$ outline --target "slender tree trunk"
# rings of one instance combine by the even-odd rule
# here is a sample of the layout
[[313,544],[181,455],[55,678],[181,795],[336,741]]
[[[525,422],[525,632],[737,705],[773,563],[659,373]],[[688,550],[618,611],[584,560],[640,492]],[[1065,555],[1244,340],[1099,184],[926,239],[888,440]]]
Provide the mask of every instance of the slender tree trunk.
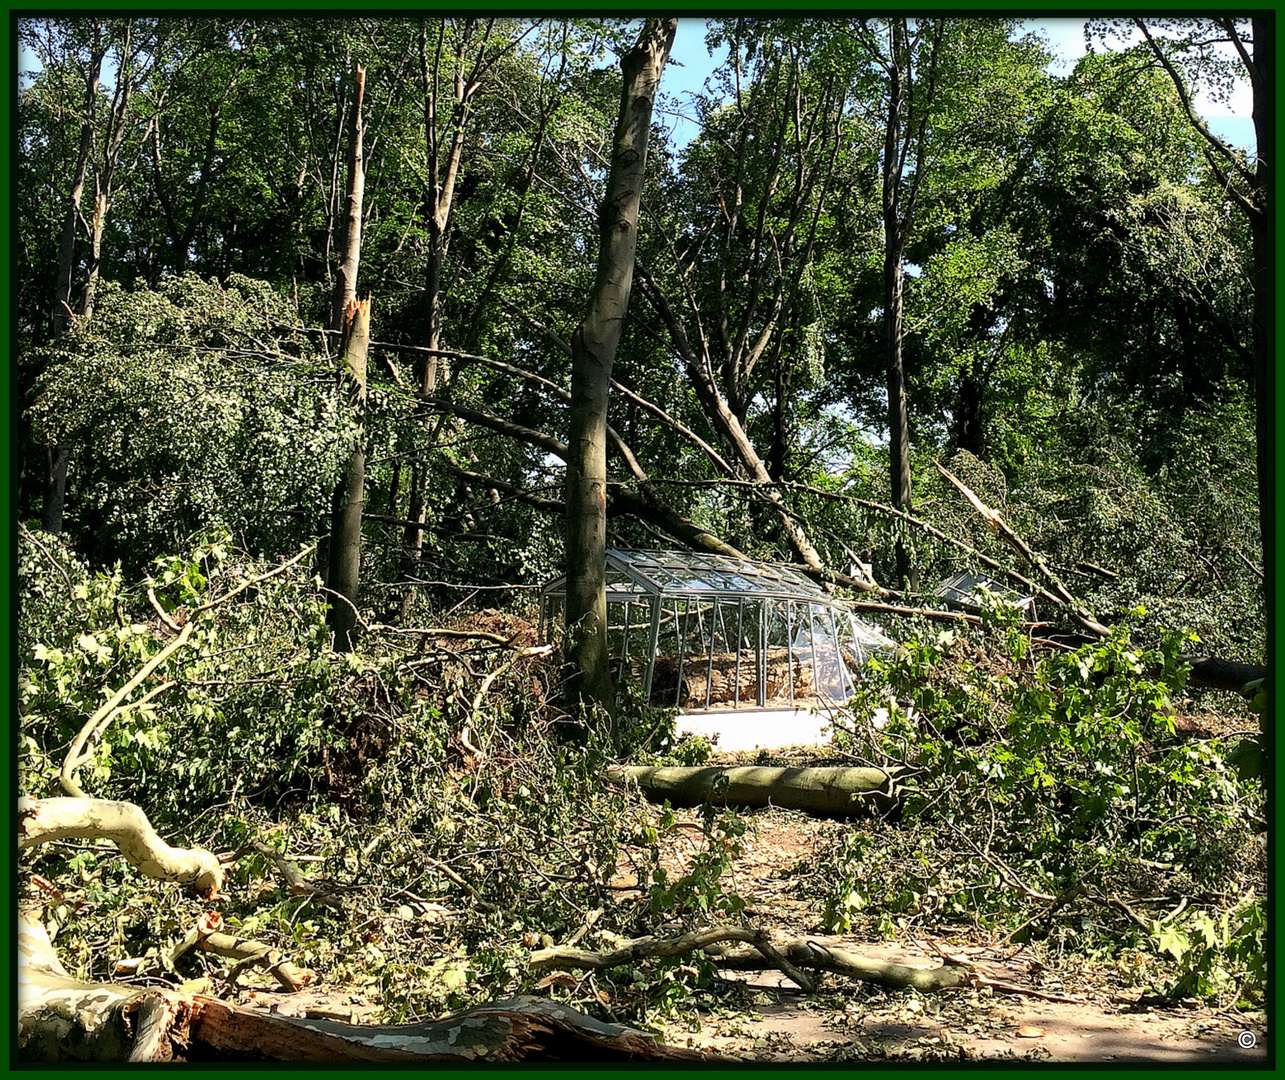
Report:
[[[904,160],[902,154],[902,133],[907,105],[902,59],[906,52],[904,20],[894,20],[889,51],[889,94],[882,168],[882,211],[885,239],[883,281],[886,381],[888,401],[890,473],[892,505],[908,512],[912,510],[907,401],[902,353],[903,316],[904,255],[909,225],[903,220],[900,193]],[[895,547],[898,578],[913,591],[918,585],[917,569],[912,566],[904,542],[898,538]]]
[[336,277],[333,290],[330,326],[333,331],[344,331],[347,308],[356,296],[356,284],[360,261],[362,233],[362,216],[365,174],[363,155],[363,128],[361,115],[366,69],[357,63],[354,68],[355,78],[355,92],[349,118],[349,190],[345,219],[343,256]]
[[[94,142],[94,110],[102,64],[107,49],[106,44],[98,44],[91,55],[85,81],[84,107],[77,158],[71,181],[60,241],[59,266],[52,316],[53,336],[57,338],[71,328],[73,316],[71,301],[75,264],[76,235],[81,217],[81,205],[89,161]],[[70,446],[60,444],[48,448],[48,464],[42,525],[46,532],[58,534],[62,533],[66,480],[70,451]]]
[[615,704],[607,650],[605,581],[607,412],[612,370],[631,291],[637,238],[637,223],[654,99],[676,34],[677,19],[647,19],[635,46],[621,58],[623,88],[605,195],[599,211],[599,255],[595,284],[586,316],[572,338],[572,371],[566,521],[568,658],[571,696],[582,706],[598,705],[611,712]]
[[81,315],[86,318],[92,316],[97,286],[100,280],[102,260],[102,243],[106,220],[112,205],[116,170],[121,160],[132,98],[139,76],[136,66],[138,53],[134,40],[134,25],[128,20],[123,27],[116,52],[116,77],[112,103],[103,140],[102,159],[95,176],[95,194],[91,227],[91,249],[86,271],[86,281],[80,307]]
[[370,333],[370,300],[356,300],[356,281],[360,263],[364,182],[362,106],[366,69],[358,63],[355,67],[355,91],[349,118],[349,178],[343,259],[335,279],[332,303],[332,328],[342,332],[342,362],[340,381],[358,424],[357,440],[334,492],[326,570],[327,586],[339,596],[333,597],[327,622],[334,634],[336,651],[346,652],[352,650],[360,576],[362,513],[364,490],[364,417],[366,394],[366,367]]
[[332,598],[327,624],[334,634],[334,648],[340,652],[350,652],[355,644],[353,631],[356,625],[356,606],[359,595],[364,484],[364,435],[363,426],[366,396],[366,370],[370,331],[370,300],[350,300],[344,313],[343,366],[341,379],[359,427],[356,441],[333,496],[327,579],[329,590],[340,595]]
[[[484,66],[490,22],[483,31],[481,44],[470,74],[464,71],[465,50],[475,24],[470,19],[456,45],[453,58],[453,108],[450,128],[450,142],[444,157],[437,125],[443,73],[442,61],[445,43],[445,23],[440,26],[434,59],[429,62],[427,33],[422,23],[419,40],[421,75],[424,91],[424,127],[432,182],[424,206],[429,235],[429,247],[425,283],[428,330],[427,349],[435,350],[441,347],[443,276],[449,241],[449,231],[455,188],[463,156],[464,141],[470,116],[472,98],[480,85],[476,78]],[[427,467],[421,460],[412,460],[410,469],[408,518],[415,524],[406,527],[404,539],[405,577],[413,577],[421,556],[427,510]],[[438,357],[425,355],[420,370],[418,393],[423,402],[436,395],[439,379]],[[407,619],[414,593],[409,587],[402,597],[401,620]]]
[[106,44],[99,44],[91,55],[85,83],[84,106],[77,157],[70,186],[60,243],[59,271],[54,299],[53,330],[55,338],[70,328],[72,319],[71,297],[75,263],[75,245],[77,229],[81,214],[81,204],[88,165],[94,142],[94,111],[102,65],[107,49]]

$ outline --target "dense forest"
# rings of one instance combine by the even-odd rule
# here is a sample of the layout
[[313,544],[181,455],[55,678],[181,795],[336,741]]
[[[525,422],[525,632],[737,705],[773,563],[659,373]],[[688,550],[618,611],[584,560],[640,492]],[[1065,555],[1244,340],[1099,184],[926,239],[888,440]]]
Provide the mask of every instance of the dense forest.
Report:
[[[979,984],[958,955],[928,981],[784,941],[736,882],[757,818],[711,793],[691,819],[640,790],[623,766],[729,766],[705,739],[682,738],[608,655],[604,549],[674,549],[792,564],[899,644],[866,665],[828,748],[805,764],[883,769],[891,806],[834,824],[795,875],[815,914],[805,933],[1026,943],[1043,965],[1098,963],[1138,999],[1253,1010],[1265,992],[1265,759],[1272,552],[1274,26],[1271,19],[1090,20],[1087,55],[1055,75],[1047,42],[1012,18],[648,19],[91,17],[20,18],[12,202],[20,944],[19,1055],[31,1059],[507,1060],[530,1056],[691,1056],[662,1025],[740,1002],[730,968],[769,968],[823,1001],[822,979],[890,996]],[[290,1022],[246,1004],[263,987],[364,994],[372,1023]],[[1209,128],[1196,101],[1247,83],[1253,92],[1256,150],[1248,155]],[[720,62],[699,94],[666,96],[675,36],[700,35]],[[942,603],[937,583],[967,569],[1035,599],[1036,623],[998,591],[967,613]],[[541,585],[566,574],[566,638],[536,635]],[[476,1043],[461,1048],[438,1017],[467,1009]],[[693,137],[677,141],[673,110],[688,114]]]

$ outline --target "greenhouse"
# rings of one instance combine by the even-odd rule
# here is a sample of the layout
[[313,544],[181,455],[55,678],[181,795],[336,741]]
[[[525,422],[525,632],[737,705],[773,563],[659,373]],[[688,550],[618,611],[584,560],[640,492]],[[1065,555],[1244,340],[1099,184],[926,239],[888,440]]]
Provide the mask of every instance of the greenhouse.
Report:
[[[796,568],[737,557],[698,553],[609,549],[605,558],[609,649],[617,682],[635,684],[651,705],[680,708],[679,730],[717,736],[726,750],[817,742],[828,711],[847,703],[863,665],[873,650],[893,646],[878,630],[857,619],[844,602],[828,594]],[[542,593],[541,634],[543,641],[558,640],[565,606],[565,576],[549,581]]]

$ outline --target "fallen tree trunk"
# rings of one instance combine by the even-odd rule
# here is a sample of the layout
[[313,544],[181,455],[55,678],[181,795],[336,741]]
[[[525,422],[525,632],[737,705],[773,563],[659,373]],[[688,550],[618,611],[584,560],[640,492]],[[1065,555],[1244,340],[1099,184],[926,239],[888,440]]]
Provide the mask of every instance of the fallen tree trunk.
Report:
[[[921,968],[863,957],[847,950],[810,941],[796,940],[777,946],[778,953],[797,968],[827,972],[890,989],[914,989],[925,993],[968,986],[973,978],[972,968],[956,963],[946,963],[934,968]],[[705,951],[725,970],[756,971],[775,966],[755,947],[713,946]]]
[[1187,681],[1191,685],[1232,691],[1252,698],[1253,692],[1246,693],[1245,686],[1254,681],[1267,678],[1270,669],[1265,665],[1246,664],[1208,656],[1183,656],[1179,660],[1190,665],[1191,671]]
[[787,768],[750,766],[740,767],[662,767],[609,765],[606,778],[616,783],[635,782],[653,800],[667,799],[675,805],[689,806],[707,803],[756,807],[775,806],[834,816],[850,816],[873,808],[883,812],[897,806],[896,770],[854,767]]
[[26,1061],[156,1061],[259,1060],[303,1062],[504,1062],[538,1060],[709,1060],[703,1053],[665,1045],[653,1035],[596,1019],[545,999],[522,997],[482,1005],[436,1021],[410,1025],[357,1025],[319,1019],[292,1018],[238,1006],[210,997],[154,988],[78,983],[62,968],[41,925],[28,915],[19,925],[18,1059]]

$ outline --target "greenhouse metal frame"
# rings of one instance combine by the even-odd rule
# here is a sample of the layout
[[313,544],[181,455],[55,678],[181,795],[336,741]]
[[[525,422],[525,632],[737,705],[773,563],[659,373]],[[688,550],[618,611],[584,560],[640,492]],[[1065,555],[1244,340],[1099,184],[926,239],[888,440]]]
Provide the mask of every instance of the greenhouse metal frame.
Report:
[[[775,707],[796,708],[805,702],[833,705],[845,704],[855,688],[856,670],[874,649],[893,645],[881,633],[858,620],[843,601],[832,596],[796,568],[746,558],[689,552],[612,549],[605,556],[609,646],[617,678],[641,678],[643,697],[653,703],[708,710],[730,706],[733,710]],[[565,576],[548,582],[542,592],[540,633],[543,642],[553,639],[553,625],[565,610]]]

